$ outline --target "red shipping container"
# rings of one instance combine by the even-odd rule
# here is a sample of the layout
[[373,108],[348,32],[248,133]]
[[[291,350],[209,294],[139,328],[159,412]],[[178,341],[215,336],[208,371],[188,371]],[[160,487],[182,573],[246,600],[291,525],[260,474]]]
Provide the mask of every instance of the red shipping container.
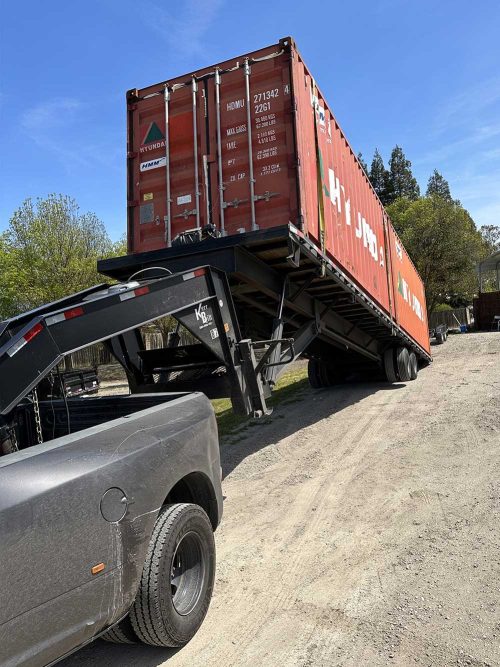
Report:
[[168,247],[178,235],[210,225],[222,236],[290,224],[304,233],[388,314],[429,353],[429,344],[424,289],[420,278],[394,231],[383,207],[329,107],[291,39],[286,37],[276,45],[139,90],[128,91],[128,228],[129,252],[136,253]]

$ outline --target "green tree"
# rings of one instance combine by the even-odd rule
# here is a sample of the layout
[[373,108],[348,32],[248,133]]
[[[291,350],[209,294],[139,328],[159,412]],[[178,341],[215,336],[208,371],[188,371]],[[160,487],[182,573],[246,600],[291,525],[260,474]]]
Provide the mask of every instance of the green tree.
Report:
[[438,303],[450,302],[454,305],[463,305],[470,302],[477,287],[476,264],[484,254],[484,241],[468,212],[455,202],[434,196],[411,201],[407,199],[398,200],[387,208],[395,227],[418,270],[425,284],[428,311],[432,312]]
[[5,233],[0,236],[0,275],[1,279],[0,286],[0,320],[22,309],[17,306],[19,301],[18,286],[18,280],[16,266],[16,255],[9,248],[5,238]]
[[[101,221],[92,213],[82,213],[73,198],[62,195],[50,195],[45,199],[27,199],[11,217],[7,231],[3,234],[0,249],[2,284],[0,291],[0,315],[5,318],[19,312],[62,297],[103,281],[102,277],[97,273],[96,260],[101,258],[123,252],[123,245],[111,242]],[[7,275],[7,286],[3,281]]]
[[392,151],[389,163],[389,167],[391,191],[388,198],[390,203],[396,199],[404,197],[412,201],[417,200],[420,196],[420,189],[418,184],[411,171],[411,163],[406,157],[401,147],[396,145]]
[[487,247],[487,251],[491,254],[499,250],[500,250],[500,226],[494,225],[483,225],[479,230],[484,240]]
[[426,193],[427,197],[436,196],[440,197],[451,203],[452,199],[448,181],[435,169],[429,178]]
[[384,206],[392,201],[390,175],[384,164],[382,157],[376,148],[372,161],[369,173],[370,182]]

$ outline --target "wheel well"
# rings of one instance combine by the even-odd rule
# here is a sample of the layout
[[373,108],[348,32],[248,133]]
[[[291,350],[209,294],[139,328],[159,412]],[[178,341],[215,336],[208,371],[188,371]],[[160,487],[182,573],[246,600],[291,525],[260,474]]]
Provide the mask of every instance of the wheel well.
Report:
[[183,502],[198,504],[206,513],[210,520],[214,530],[215,530],[218,524],[218,516],[216,495],[212,484],[208,477],[204,474],[199,472],[195,472],[189,474],[177,482],[170,491],[165,499],[163,504],[167,504]]

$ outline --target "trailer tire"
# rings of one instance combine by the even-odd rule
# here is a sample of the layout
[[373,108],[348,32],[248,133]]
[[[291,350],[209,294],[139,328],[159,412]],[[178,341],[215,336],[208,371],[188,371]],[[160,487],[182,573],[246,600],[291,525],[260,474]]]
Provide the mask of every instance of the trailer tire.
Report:
[[410,380],[410,363],[409,352],[406,347],[398,347],[396,351],[396,356],[398,376],[400,381],[406,382]]
[[322,360],[311,358],[308,362],[308,377],[311,387],[316,388],[324,388],[333,386],[342,382],[344,378],[342,371],[326,363]]
[[120,644],[134,644],[139,642],[138,638],[134,630],[129,616],[128,615],[118,623],[109,629],[105,634],[101,635],[101,639],[111,643]]
[[435,337],[436,339],[436,343],[439,345],[444,343],[444,334],[440,333],[437,333]]
[[397,382],[398,380],[395,363],[395,350],[391,347],[385,351],[383,359],[384,363],[384,368],[387,381],[392,384]]
[[308,379],[310,384],[312,388],[318,389],[323,387],[323,386],[319,371],[319,364],[318,360],[314,358],[310,358],[308,361]]
[[212,595],[215,573],[215,546],[212,526],[206,513],[197,505],[185,503],[166,505],[158,516],[151,539],[136,599],[130,613],[130,617],[134,631],[142,642],[155,646],[166,647],[182,647],[192,638],[200,626],[207,612]]
[[410,379],[414,381],[417,377],[418,373],[418,361],[415,352],[411,352],[409,356],[410,360]]

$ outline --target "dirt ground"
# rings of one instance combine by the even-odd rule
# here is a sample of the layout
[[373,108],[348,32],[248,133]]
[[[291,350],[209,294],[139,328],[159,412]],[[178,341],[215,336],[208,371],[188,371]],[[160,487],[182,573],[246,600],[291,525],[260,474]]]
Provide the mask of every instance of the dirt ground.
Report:
[[64,667],[103,666],[275,667],[413,665],[500,665],[500,333],[451,335],[445,345],[433,348],[436,361],[413,382],[392,386],[360,384],[326,390],[303,390],[302,401],[280,406],[270,422],[255,426],[222,445],[224,472],[225,514],[217,536],[218,567],[215,594],[206,620],[191,644],[179,651],[109,645],[99,641],[61,663]]

